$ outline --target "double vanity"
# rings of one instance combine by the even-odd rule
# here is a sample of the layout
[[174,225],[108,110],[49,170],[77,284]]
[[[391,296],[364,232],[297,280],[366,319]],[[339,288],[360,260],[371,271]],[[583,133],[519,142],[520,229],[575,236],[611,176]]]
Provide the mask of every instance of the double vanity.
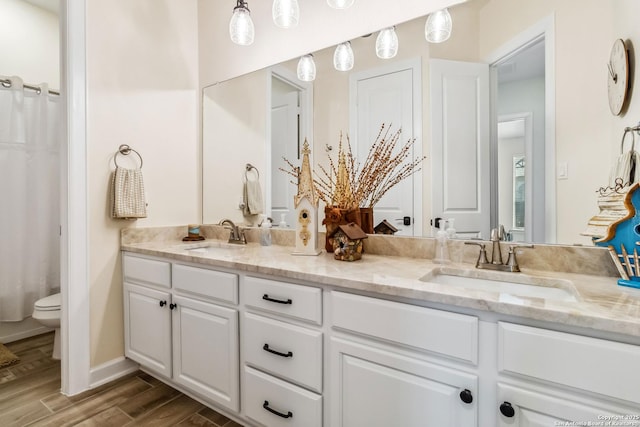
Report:
[[555,426],[567,422],[621,422],[613,425],[640,426],[640,291],[618,287],[614,277],[531,270],[522,261],[523,273],[508,273],[475,269],[472,263],[433,264],[427,259],[374,254],[374,241],[361,261],[352,263],[340,262],[325,254],[315,257],[291,256],[291,246],[232,245],[216,238],[189,244],[173,238],[122,238],[125,321],[125,354],[149,373],[247,426],[355,427],[366,426]]

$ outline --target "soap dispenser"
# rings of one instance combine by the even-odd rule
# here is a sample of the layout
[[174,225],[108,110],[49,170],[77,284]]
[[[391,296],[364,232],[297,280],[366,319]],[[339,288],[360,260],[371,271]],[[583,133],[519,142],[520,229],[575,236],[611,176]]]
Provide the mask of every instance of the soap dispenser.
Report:
[[270,219],[268,219],[266,215],[262,215],[262,221],[260,225],[260,242],[262,246],[269,246],[272,244],[271,229],[272,225]]
[[447,225],[446,230],[448,238],[451,239],[456,238],[456,230],[454,226],[454,224],[455,218],[451,218],[447,220]]
[[439,264],[446,264],[451,262],[449,255],[448,244],[448,233],[444,229],[440,229],[436,234],[436,248],[434,257],[433,262]]

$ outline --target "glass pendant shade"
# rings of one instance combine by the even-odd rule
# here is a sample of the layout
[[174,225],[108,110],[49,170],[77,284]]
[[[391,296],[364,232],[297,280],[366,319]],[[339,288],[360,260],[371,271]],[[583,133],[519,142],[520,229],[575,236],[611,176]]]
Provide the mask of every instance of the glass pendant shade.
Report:
[[333,8],[338,9],[344,9],[348,8],[353,5],[355,0],[327,0],[328,5]]
[[251,18],[247,3],[239,0],[238,5],[234,8],[232,16],[230,21],[229,28],[230,37],[233,42],[239,45],[251,45],[254,40],[255,31],[253,22]]
[[440,43],[445,41],[451,36],[452,24],[451,16],[446,8],[441,10],[434,12],[428,16],[425,26],[425,37],[428,42],[435,43]]
[[299,17],[299,5],[297,0],[274,0],[272,8],[272,15],[274,23],[277,27],[286,29],[295,27],[298,25]]
[[308,54],[301,57],[298,63],[297,68],[297,75],[298,79],[302,81],[309,82],[315,80],[316,74],[316,66],[312,55]]
[[334,64],[334,68],[339,71],[348,71],[352,69],[354,65],[354,53],[351,47],[350,42],[346,42],[338,45],[335,50],[333,60]]
[[398,46],[399,44],[397,35],[394,27],[389,27],[380,31],[377,37],[376,42],[376,53],[379,58],[384,59],[389,59],[395,57],[398,51]]

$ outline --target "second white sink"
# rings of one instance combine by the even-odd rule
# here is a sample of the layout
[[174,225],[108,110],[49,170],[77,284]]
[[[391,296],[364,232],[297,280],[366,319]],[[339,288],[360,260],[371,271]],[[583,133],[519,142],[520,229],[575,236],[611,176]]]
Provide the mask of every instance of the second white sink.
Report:
[[191,253],[198,253],[202,254],[213,253],[219,253],[222,251],[231,250],[235,250],[244,249],[245,245],[217,241],[213,241],[196,247],[186,248],[187,251]]
[[549,300],[573,302],[578,301],[577,295],[573,284],[569,280],[546,278],[536,278],[518,273],[506,273],[508,277],[502,275],[498,278],[494,277],[479,277],[477,271],[474,276],[470,278],[468,270],[455,271],[454,269],[440,268],[433,271],[422,277],[420,281],[473,290],[492,292],[530,298],[540,298]]

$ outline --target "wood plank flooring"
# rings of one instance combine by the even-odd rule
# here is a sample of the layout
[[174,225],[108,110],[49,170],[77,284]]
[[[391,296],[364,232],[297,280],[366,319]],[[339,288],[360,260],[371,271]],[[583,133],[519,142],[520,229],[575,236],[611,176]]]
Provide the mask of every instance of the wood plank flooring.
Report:
[[5,345],[21,359],[18,364],[0,369],[0,426],[76,426],[91,427],[162,426],[241,427],[241,425],[164,384],[146,373],[138,372],[75,396],[68,397],[60,394],[60,362],[50,359],[53,345],[53,334],[49,333]]

